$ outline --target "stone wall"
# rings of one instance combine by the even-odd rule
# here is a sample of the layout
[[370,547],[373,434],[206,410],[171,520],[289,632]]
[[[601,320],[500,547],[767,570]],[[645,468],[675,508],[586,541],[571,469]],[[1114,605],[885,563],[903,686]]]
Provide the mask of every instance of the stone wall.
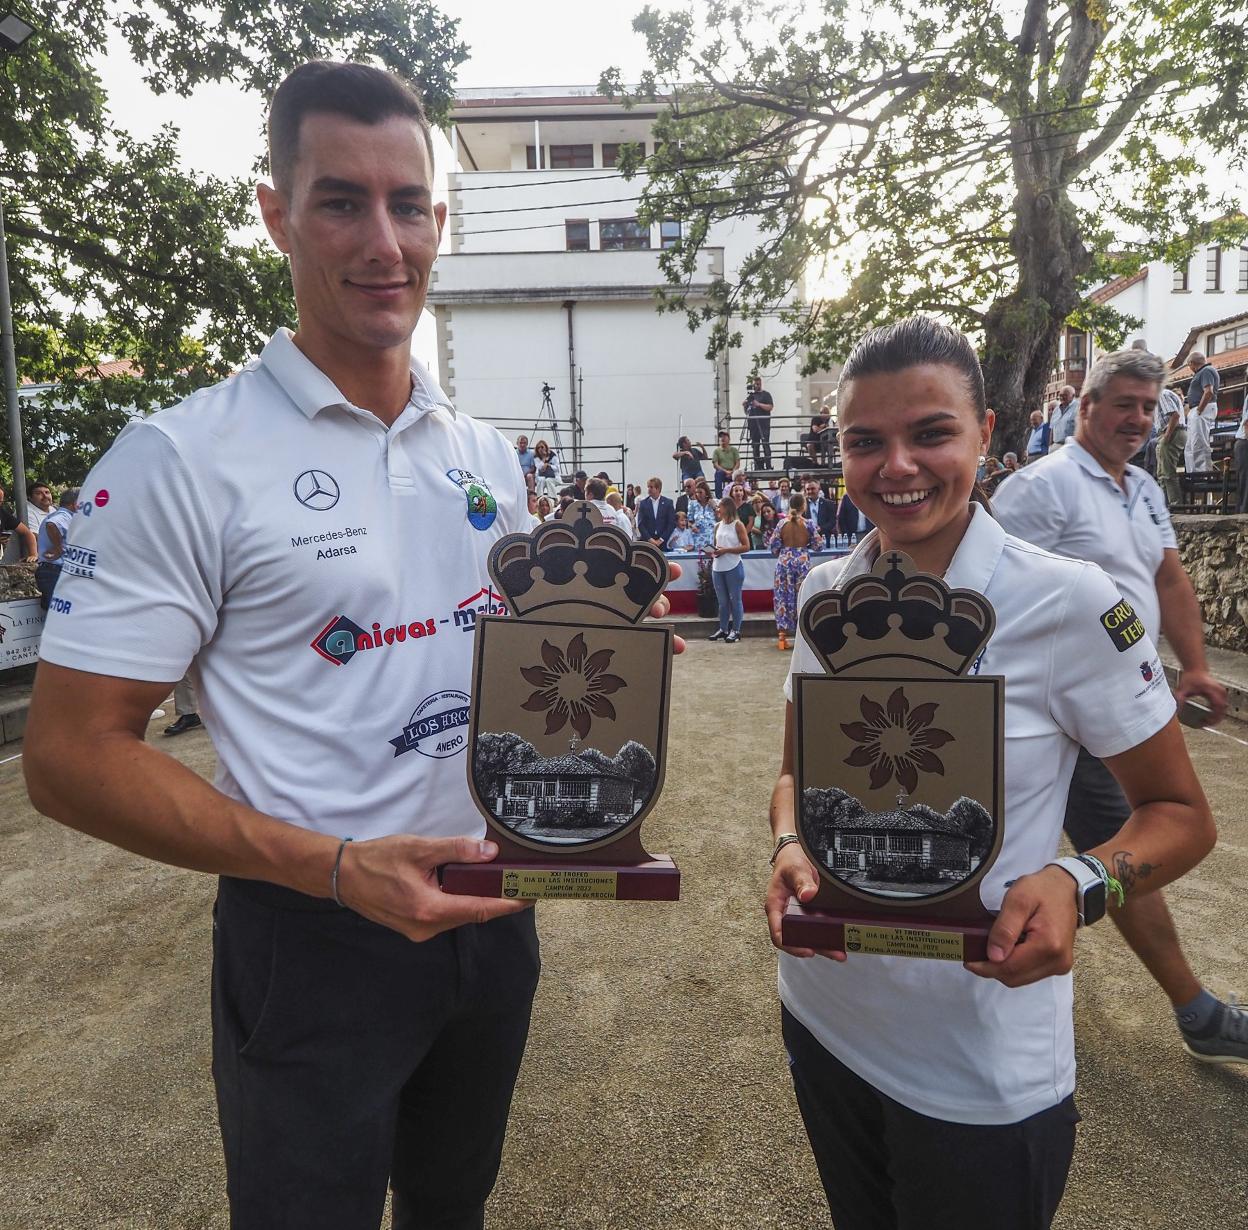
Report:
[[1183,563],[1192,580],[1202,610],[1208,644],[1248,653],[1248,515],[1183,516],[1173,518]]
[[39,597],[39,592],[34,581],[34,563],[25,564],[19,563],[10,565],[0,565],[0,603],[30,597]]

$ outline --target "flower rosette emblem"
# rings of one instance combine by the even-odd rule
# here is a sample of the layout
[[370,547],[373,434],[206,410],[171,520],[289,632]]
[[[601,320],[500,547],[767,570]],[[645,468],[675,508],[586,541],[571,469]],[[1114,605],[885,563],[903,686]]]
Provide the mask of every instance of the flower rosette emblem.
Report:
[[578,633],[563,651],[544,639],[541,648],[542,664],[519,668],[523,678],[536,689],[520,707],[528,711],[546,714],[546,735],[554,734],[568,724],[581,740],[587,737],[594,718],[613,720],[618,716],[608,696],[627,686],[622,678],[606,672],[615,650],[603,649],[589,655],[583,634]]
[[877,790],[895,779],[907,794],[914,793],[920,772],[944,775],[945,765],[933,750],[955,740],[951,732],[932,726],[939,705],[934,702],[911,707],[902,687],[897,687],[883,706],[864,695],[859,699],[862,721],[841,724],[842,732],[857,745],[843,763],[856,767],[870,767],[870,787]]

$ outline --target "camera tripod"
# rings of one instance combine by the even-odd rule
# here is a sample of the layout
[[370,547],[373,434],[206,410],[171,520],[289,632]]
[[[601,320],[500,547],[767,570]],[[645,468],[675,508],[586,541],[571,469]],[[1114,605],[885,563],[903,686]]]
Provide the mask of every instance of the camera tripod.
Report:
[[563,449],[559,425],[551,395],[555,387],[544,381],[542,385],[542,402],[533,429],[534,442],[538,438],[540,429],[544,424],[548,425],[551,438],[551,447],[563,466]]

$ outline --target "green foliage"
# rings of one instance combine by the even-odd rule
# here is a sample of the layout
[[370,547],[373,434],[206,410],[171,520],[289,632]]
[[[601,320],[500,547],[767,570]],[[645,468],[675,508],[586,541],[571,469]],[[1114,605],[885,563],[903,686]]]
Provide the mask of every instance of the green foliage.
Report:
[[[194,173],[179,164],[174,130],[166,126],[150,141],[137,141],[112,123],[93,61],[111,35],[121,35],[143,80],[157,93],[187,94],[205,82],[233,82],[241,89],[267,95],[291,68],[311,58],[369,59],[406,77],[424,98],[435,121],[449,108],[454,68],[467,56],[452,22],[426,0],[302,0],[278,4],[257,0],[196,6],[133,0],[16,0],[14,7],[38,32],[17,54],[0,53],[0,197],[4,202],[14,309],[19,378],[58,386],[23,414],[27,471],[54,483],[78,482],[131,414],[171,403],[243,364],[279,324],[293,322],[294,310],[285,261],[268,246],[237,238],[257,221],[251,184]],[[111,357],[130,359],[138,374],[99,380],[96,367]],[[259,132],[239,138],[262,149]]]
[[[1034,1],[1007,7],[980,0],[894,0],[867,13],[843,0],[757,10],[713,0],[696,11],[643,11],[633,25],[646,37],[653,68],[629,91],[615,69],[603,74],[600,90],[638,102],[665,96],[673,103],[655,125],[659,149],[646,163],[645,216],[684,219],[684,242],[660,257],[670,285],[659,305],[710,327],[710,352],[740,343],[733,324],[784,303],[788,334],[758,355],[763,365],[797,344],[807,348],[807,371],[841,359],[864,330],[914,312],[937,313],[981,339],[990,395],[1007,437],[1017,433],[1044,391],[1063,324],[1072,316],[1108,341],[1122,335],[1130,323],[1088,303],[1085,295],[1103,275],[1113,236],[1136,237],[1116,272],[1125,272],[1154,257],[1182,258],[1215,235],[1234,243],[1248,233],[1248,219],[1226,215],[1235,203],[1215,197],[1201,168],[1212,163],[1241,170],[1248,162],[1248,41],[1241,0]],[[750,218],[763,232],[735,280],[719,284],[708,299],[685,294],[712,223]],[[821,298],[805,295],[810,273],[844,289]]]

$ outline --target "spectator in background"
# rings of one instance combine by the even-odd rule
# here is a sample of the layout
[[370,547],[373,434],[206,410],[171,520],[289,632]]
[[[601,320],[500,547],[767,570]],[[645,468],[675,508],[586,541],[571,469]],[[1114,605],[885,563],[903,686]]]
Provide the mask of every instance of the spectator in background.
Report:
[[607,492],[606,503],[617,513],[618,517],[622,517],[628,522],[628,531],[630,538],[637,538],[635,517],[632,511],[624,506],[623,499],[616,487],[610,487]]
[[736,505],[730,496],[725,496],[718,503],[718,519],[710,552],[713,556],[712,577],[719,608],[719,628],[709,639],[734,643],[739,640],[743,624],[744,612],[742,594],[744,583],[744,565],[741,557],[749,548],[748,537],[737,515]]
[[[804,496],[806,508],[805,515],[813,521],[820,535],[829,540],[835,535],[837,516],[837,505],[835,500],[824,496],[818,481],[809,478],[804,484]],[[790,500],[790,512],[793,505]]]
[[725,483],[731,483],[734,474],[740,463],[740,454],[738,448],[730,443],[730,432],[721,430],[718,434],[718,446],[711,455],[714,468],[714,487],[716,499],[722,496]]
[[534,489],[535,483],[535,476],[534,471],[536,458],[535,452],[529,449],[529,441],[527,435],[522,435],[517,438],[515,445],[518,461],[526,483],[530,490]]
[[691,552],[697,549],[695,535],[689,526],[687,513],[679,510],[676,515],[676,527],[669,537],[666,549],[670,551]]
[[1004,473],[999,477],[998,484],[1004,481],[1009,475],[1018,471],[1019,467],[1019,461],[1017,453],[1010,450],[1003,454],[1002,461]]
[[625,504],[630,512],[635,512],[636,504],[639,493],[639,489],[634,483],[627,484],[625,499]]
[[541,522],[544,522],[552,517],[553,513],[553,506],[550,497],[543,495],[538,497],[537,501],[536,514]]
[[729,495],[738,511],[748,501],[749,496],[744,482],[735,482],[730,486]]
[[37,482],[30,485],[28,489],[27,524],[31,531],[37,536],[42,521],[54,510],[54,500],[50,488],[44,483]]
[[777,558],[773,584],[773,606],[777,631],[777,646],[781,651],[790,648],[789,639],[797,631],[798,595],[810,567],[809,552],[821,549],[822,542],[817,526],[810,514],[805,498],[801,495],[792,495],[787,517],[776,525],[768,540],[768,547]]
[[681,436],[677,442],[676,450],[672,455],[679,463],[681,481],[691,478],[696,480],[704,477],[702,465],[708,456],[705,446],[699,442],[695,445],[688,436]]
[[696,484],[694,498],[688,508],[688,522],[695,535],[695,541],[699,550],[708,550],[713,542],[716,519],[715,504],[712,500],[709,485],[704,480]]
[[556,496],[560,488],[561,479],[558,460],[547,441],[543,439],[537,442],[533,449],[534,463],[534,482],[538,494],[552,497]]
[[801,434],[799,439],[811,461],[818,465],[826,459],[827,445],[827,435],[831,417],[821,408],[816,410],[811,420],[809,432]]
[[846,490],[841,498],[837,512],[836,525],[838,531],[846,537],[847,541],[858,541],[873,528],[873,524],[867,517],[854,503]]
[[1175,390],[1164,387],[1159,394],[1156,413],[1157,440],[1156,445],[1156,479],[1163,492],[1168,508],[1181,503],[1182,495],[1178,476],[1181,462],[1184,458],[1188,432],[1183,424],[1183,401]]
[[202,720],[198,713],[197,691],[188,673],[175,687],[173,692],[175,713],[175,721],[163,729],[164,736],[171,737],[202,727]]
[[792,494],[791,483],[788,477],[783,477],[779,481],[775,490],[769,494],[770,501],[777,513],[786,514],[789,506],[789,501]]
[[985,458],[982,478],[980,484],[987,495],[991,496],[996,489],[1001,479],[1005,475],[1005,470],[1000,460],[994,456],[989,456]]
[[581,470],[577,470],[573,476],[574,489],[576,493],[576,500],[584,500],[587,498],[586,491],[586,486],[588,479],[587,471]]
[[694,496],[697,480],[690,478],[686,478],[683,483],[683,492],[676,498],[675,507],[677,512],[688,512],[689,505]]
[[770,416],[774,407],[772,395],[764,389],[762,377],[754,377],[752,389],[743,403],[746,419],[748,436],[751,441],[754,469],[771,469],[770,430],[771,425]]
[[20,522],[15,514],[4,505],[6,492],[0,487],[0,562],[11,563],[38,558],[38,549],[35,536],[24,522]]
[[626,534],[630,539],[633,535],[633,525],[627,515],[613,507],[608,501],[607,483],[599,476],[588,480],[586,487],[586,493],[590,502],[598,509],[601,514],[604,525],[613,526]]
[[1216,369],[1210,364],[1202,352],[1194,351],[1188,355],[1188,364],[1194,372],[1186,392],[1187,415],[1186,419],[1187,437],[1184,456],[1188,475],[1212,471],[1211,433],[1217,417],[1217,398],[1220,387],[1220,378]]
[[1078,416],[1079,400],[1074,387],[1068,384],[1059,391],[1058,401],[1050,419],[1051,435],[1050,451],[1063,445],[1074,435]]
[[40,604],[43,611],[47,611],[64,563],[63,557],[68,540],[69,525],[77,508],[79,488],[69,488],[62,493],[56,509],[45,517],[41,525],[37,544],[38,560],[35,571],[35,582],[41,596]]
[[1045,420],[1043,412],[1035,409],[1030,416],[1030,433],[1026,447],[1026,460],[1030,463],[1047,454],[1049,450],[1049,425]]
[[537,509],[538,497],[535,491],[530,487],[527,492],[527,508],[531,522],[530,529],[534,529],[541,524],[541,518],[538,514]]
[[647,481],[647,498],[640,501],[637,511],[637,527],[638,537],[662,549],[675,527],[675,508],[670,498],[662,495],[662,483],[659,478],[653,477]]
[[768,501],[764,501],[757,517],[754,528],[751,534],[751,548],[757,550],[767,549],[767,545],[771,535],[779,523],[780,518],[774,506]]

